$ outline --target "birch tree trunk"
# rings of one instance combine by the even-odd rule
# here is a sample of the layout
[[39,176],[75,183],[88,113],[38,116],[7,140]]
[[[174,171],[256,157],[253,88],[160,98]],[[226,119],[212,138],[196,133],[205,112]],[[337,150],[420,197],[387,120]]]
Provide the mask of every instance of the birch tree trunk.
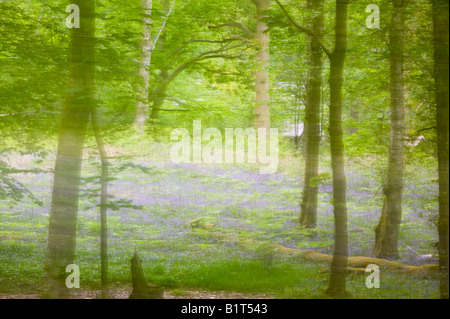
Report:
[[151,37],[151,28],[152,22],[151,18],[152,6],[152,0],[142,0],[141,5],[146,15],[143,21],[144,26],[143,29],[143,36],[141,42],[141,58],[139,70],[140,80],[138,87],[139,100],[138,100],[136,108],[136,113],[134,122],[136,127],[140,133],[143,133],[147,121],[149,117],[149,103],[148,99],[149,91],[149,71],[151,56],[151,50],[153,49],[153,45]]
[[269,103],[270,105],[269,82],[269,58],[270,56],[269,52],[270,38],[269,32],[266,32],[268,28],[267,24],[263,20],[266,16],[263,11],[270,9],[271,1],[269,0],[252,0],[256,7],[257,15],[256,40],[258,45],[258,51],[256,55],[256,65],[257,69],[255,73],[256,106],[255,111],[255,128],[266,128],[267,135],[270,132],[270,110]]

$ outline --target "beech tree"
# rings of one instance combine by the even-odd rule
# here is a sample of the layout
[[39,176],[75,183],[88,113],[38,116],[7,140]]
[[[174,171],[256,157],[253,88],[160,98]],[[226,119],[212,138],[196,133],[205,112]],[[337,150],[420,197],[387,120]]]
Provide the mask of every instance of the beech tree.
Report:
[[294,26],[300,31],[312,36],[317,43],[329,58],[330,62],[330,73],[328,82],[330,87],[329,124],[331,157],[331,161],[333,176],[333,211],[335,222],[335,244],[333,258],[331,266],[331,273],[329,285],[327,293],[334,296],[342,296],[347,295],[346,286],[348,247],[347,205],[346,192],[347,185],[345,173],[344,145],[343,141],[342,118],[343,97],[342,93],[344,68],[347,45],[347,17],[349,0],[336,0],[335,32],[334,39],[334,48],[331,52],[318,37],[316,33],[295,22],[286,10],[279,0],[276,0],[277,3]]
[[80,28],[72,28],[71,33],[71,44],[69,66],[69,75],[60,128],[57,155],[55,166],[47,248],[46,253],[44,290],[42,297],[47,298],[68,298],[69,290],[65,284],[67,266],[74,263],[75,253],[80,176],[83,148],[87,126],[94,103],[94,77],[95,63],[94,59],[95,47],[95,0],[89,0],[85,1],[77,0],[73,2],[80,7]]
[[[305,163],[302,201],[300,207],[300,215],[299,219],[300,225],[307,227],[315,227],[317,219],[318,186],[313,180],[318,176],[319,148],[321,137],[320,108],[321,104],[322,76],[323,60],[322,62],[323,51],[313,36],[309,36],[308,59],[308,78],[306,88],[306,106],[304,127],[306,142],[306,158]],[[306,3],[311,16],[311,30],[318,38],[322,38],[324,24],[323,7],[323,1],[315,1],[311,0]]]
[[[166,55],[172,56],[188,47],[187,44],[200,43],[221,44],[222,48],[215,50],[205,51],[198,55],[186,60],[184,63],[180,63],[164,65],[160,68],[158,82],[149,93],[149,100],[152,105],[152,110],[150,116],[153,119],[158,119],[160,114],[161,109],[167,97],[167,91],[172,81],[184,70],[205,60],[218,58],[227,59],[234,59],[243,56],[227,53],[234,49],[251,45],[256,47],[255,64],[255,92],[256,96],[255,107],[255,127],[270,129],[270,100],[269,87],[270,81],[269,77],[270,59],[269,45],[270,41],[270,37],[266,20],[267,16],[266,11],[270,9],[271,4],[271,0],[252,0],[256,10],[256,26],[254,31],[240,22],[233,20],[228,14],[226,22],[216,25],[207,24],[210,30],[229,28],[226,37],[221,36],[221,40],[203,39],[186,39],[185,43]],[[241,31],[239,35],[234,29]],[[239,43],[234,45],[230,46],[231,43]]]
[[[166,17],[153,42],[154,50],[158,58],[158,63],[151,66],[152,72],[158,75],[150,80],[148,99],[151,109],[149,117],[153,120],[158,120],[163,109],[164,104],[169,96],[168,91],[171,85],[183,72],[192,70],[196,67],[200,67],[208,72],[220,72],[223,70],[214,70],[207,67],[204,63],[208,60],[220,59],[225,60],[234,60],[243,57],[249,43],[243,40],[244,39],[233,34],[226,35],[213,33],[212,29],[222,28],[225,25],[215,26],[205,24],[201,25],[199,21],[187,24],[184,20],[195,19],[199,19],[199,13],[195,11],[195,17],[189,16],[191,8],[188,11],[185,7],[192,6],[188,3],[179,3],[177,7],[178,11],[188,15],[189,19],[184,19],[183,15],[178,12],[179,19],[175,22],[175,18],[171,21],[167,21],[168,18],[175,9],[175,0],[170,6],[168,1],[163,1],[163,6],[166,13]],[[167,38],[168,32],[175,32],[178,28],[183,28],[183,34],[178,37],[173,37]],[[206,36],[198,36],[198,28],[208,28],[211,32]]]
[[392,18],[389,35],[390,84],[391,126],[391,133],[389,157],[388,161],[387,180],[383,190],[385,196],[380,220],[375,232],[375,245],[372,253],[379,258],[398,258],[398,236],[402,215],[403,172],[403,165],[405,133],[404,79],[403,69],[404,25],[405,16],[406,0],[394,0]]
[[445,299],[449,299],[449,121],[449,17],[449,2],[445,0],[432,0],[433,21],[434,29],[433,34],[435,51],[434,56],[435,63],[434,68],[435,79],[436,99],[437,138],[438,150],[439,191],[439,217],[438,221],[439,243],[438,247],[439,257],[440,279],[440,288],[441,298]]
[[343,98],[342,94],[344,66],[347,44],[347,26],[348,0],[336,0],[336,7],[335,34],[335,46],[333,52],[329,54],[330,62],[330,74],[329,78],[330,92],[330,122],[329,127],[333,177],[333,201],[335,224],[335,245],[333,259],[331,267],[331,274],[330,281],[327,293],[331,295],[346,295],[347,255],[348,257],[348,237],[347,214],[346,190],[347,186],[346,181],[342,121],[342,112]]
[[[19,296],[50,298],[88,297],[123,298],[123,284],[134,289],[129,298],[164,298],[164,285],[220,288],[226,279],[230,293],[246,284],[254,292],[290,297],[348,298],[347,289],[358,298],[448,298],[448,0],[381,0],[376,7],[371,1],[330,0],[272,1],[200,0],[76,1],[81,13],[81,28],[68,29],[67,0],[8,1],[0,4],[0,206],[0,297],[14,298]],[[254,133],[254,126],[279,128],[279,151],[270,150],[270,165],[252,162],[253,155],[262,158]],[[223,279],[219,274],[232,271],[237,275]],[[349,286],[347,274],[359,274]],[[396,262],[372,257],[372,252],[385,259],[399,258]],[[271,271],[266,281],[258,278]]]

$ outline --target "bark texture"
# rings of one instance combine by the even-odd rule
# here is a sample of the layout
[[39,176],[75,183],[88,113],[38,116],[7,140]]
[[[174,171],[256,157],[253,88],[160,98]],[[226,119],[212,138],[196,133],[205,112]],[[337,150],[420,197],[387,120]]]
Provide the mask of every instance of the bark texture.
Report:
[[[321,136],[320,116],[321,98],[322,83],[323,53],[321,48],[315,39],[310,36],[309,51],[308,49],[309,63],[307,89],[306,112],[305,120],[306,154],[304,184],[299,221],[301,226],[308,227],[315,227],[317,219],[318,186],[313,184],[314,178],[318,176],[319,147]],[[307,5],[308,11],[312,13],[312,17],[311,22],[312,26],[312,30],[318,37],[322,37],[324,23],[323,8],[323,1],[312,0],[308,0]]]
[[138,255],[136,251],[131,261],[131,267],[133,288],[132,292],[129,297],[129,299],[163,299],[164,293],[163,288],[154,286],[155,285],[149,285],[145,279],[140,257]]
[[346,284],[348,249],[348,230],[347,219],[346,184],[342,120],[343,95],[342,95],[344,67],[347,44],[347,28],[348,0],[336,0],[335,39],[335,47],[330,57],[330,75],[329,79],[330,91],[330,122],[329,126],[331,155],[333,178],[333,204],[335,224],[335,246],[331,269],[330,281],[327,293],[333,296],[343,296],[347,295],[346,288]]
[[270,113],[269,76],[269,59],[270,55],[269,52],[270,38],[267,24],[263,19],[267,17],[263,12],[270,9],[271,1],[269,0],[253,0],[256,7],[257,16],[256,39],[258,46],[258,51],[256,55],[256,65],[257,69],[255,73],[256,106],[255,113],[255,128],[266,128],[266,132],[268,133],[270,128]]
[[375,245],[372,254],[379,258],[387,258],[396,259],[399,257],[398,252],[398,237],[402,214],[403,172],[403,159],[405,135],[404,81],[403,67],[404,25],[406,1],[402,0],[393,0],[393,11],[390,32],[390,77],[391,133],[390,146],[386,184],[383,191],[385,196],[380,220],[375,232]]
[[439,240],[439,244],[438,248],[439,254],[440,282],[440,288],[441,298],[445,299],[449,299],[449,194],[449,92],[449,4],[448,0],[433,0],[433,16],[434,32],[433,32],[435,52],[435,75],[437,118],[438,155],[439,171],[439,220],[438,224]]
[[78,5],[80,9],[80,28],[71,29],[71,44],[69,64],[69,75],[60,128],[57,154],[54,173],[54,178],[50,216],[48,240],[44,273],[44,284],[42,298],[68,298],[69,290],[65,284],[66,275],[65,270],[68,265],[74,263],[80,177],[84,140],[91,109],[94,104],[94,95],[95,11],[95,0],[74,0],[74,4]]
[[92,123],[94,133],[100,157],[101,161],[101,182],[100,205],[100,223],[101,229],[100,233],[101,267],[101,278],[102,298],[105,299],[109,297],[108,290],[108,238],[107,215],[108,193],[109,167],[109,161],[100,129],[98,116],[96,109],[92,109],[91,113]]
[[149,91],[149,70],[151,58],[151,52],[153,48],[153,45],[151,37],[151,26],[152,22],[151,18],[152,6],[152,0],[141,0],[141,6],[146,15],[143,20],[143,36],[141,42],[141,58],[139,70],[140,80],[138,87],[139,100],[138,100],[136,108],[136,113],[134,122],[136,127],[141,134],[144,130],[145,126],[149,116],[149,103],[148,99]]

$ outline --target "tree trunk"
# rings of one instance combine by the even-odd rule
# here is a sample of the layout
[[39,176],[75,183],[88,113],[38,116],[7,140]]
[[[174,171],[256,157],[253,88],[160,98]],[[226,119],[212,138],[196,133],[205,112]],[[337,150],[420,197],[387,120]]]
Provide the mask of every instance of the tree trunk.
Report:
[[[167,96],[167,92],[170,82],[177,76],[173,76],[169,78],[168,65],[164,65],[161,69],[158,80],[159,86],[151,92],[152,96],[149,100],[152,100],[152,108],[150,118],[153,120],[158,120],[160,115],[161,108],[164,104],[166,100]],[[165,28],[165,26],[163,26],[159,33],[159,37],[156,41],[160,40],[158,46],[162,51],[165,48],[167,39]],[[164,8],[165,12],[167,12],[167,19],[171,12],[170,6],[168,1],[163,1],[162,4]]]
[[153,285],[149,285],[145,279],[144,273],[142,267],[141,260],[136,251],[131,261],[131,265],[132,279],[133,289],[131,295],[130,293],[129,299],[163,299],[164,293],[163,288]]
[[329,126],[331,155],[333,178],[333,204],[335,224],[335,245],[333,258],[331,268],[331,273],[329,285],[327,293],[333,296],[347,296],[346,287],[347,261],[348,253],[348,237],[346,191],[346,184],[342,122],[342,116],[343,96],[342,92],[343,84],[343,76],[347,42],[347,22],[348,0],[336,0],[336,7],[335,38],[335,47],[333,52],[330,57],[330,75],[329,79],[330,91],[330,122]]
[[139,100],[137,102],[135,119],[134,123],[139,132],[143,133],[145,125],[149,116],[148,92],[149,84],[149,71],[151,56],[151,51],[153,47],[151,36],[151,26],[152,22],[151,18],[152,6],[152,0],[141,0],[141,6],[144,10],[146,16],[143,20],[144,27],[143,28],[143,37],[141,41],[141,58],[139,70],[139,74],[141,78],[138,87]]
[[269,45],[270,39],[269,32],[266,32],[268,28],[267,24],[262,20],[267,17],[263,12],[270,9],[271,1],[269,0],[253,0],[256,7],[257,15],[256,40],[258,45],[258,51],[256,55],[256,65],[257,69],[255,73],[256,106],[255,111],[255,128],[266,128],[267,135],[270,130],[270,109],[269,105],[270,101],[269,86]]
[[109,173],[109,161],[99,126],[99,123],[96,109],[92,109],[91,113],[92,123],[94,133],[100,157],[101,161],[101,184],[100,207],[100,219],[101,231],[100,235],[101,243],[101,278],[102,298],[105,299],[109,298],[108,291],[108,249],[107,216],[108,187]]
[[[311,180],[318,176],[319,145],[321,137],[320,118],[322,78],[322,71],[323,65],[322,58],[323,52],[319,44],[311,36],[309,46],[309,64],[307,90],[306,112],[305,121],[306,153],[304,184],[303,194],[300,209],[300,217],[299,219],[300,225],[307,227],[316,227],[317,211],[318,186],[311,184]],[[309,0],[307,3],[308,11],[313,13],[312,22],[312,30],[318,37],[322,36],[324,23],[323,12],[323,1]]]
[[373,254],[379,258],[398,258],[398,236],[402,215],[403,168],[403,156],[405,129],[404,92],[403,85],[404,78],[403,73],[403,45],[404,13],[406,5],[404,0],[394,0],[393,12],[390,33],[390,73],[391,81],[390,85],[391,91],[391,136],[387,176],[387,180],[384,190],[385,197],[380,220],[375,232],[375,243]]
[[168,87],[171,81],[172,81],[169,77],[168,73],[166,69],[162,69],[161,71],[160,78],[160,84],[152,93],[152,98],[153,102],[152,104],[151,119],[155,120],[159,119],[161,108],[164,104],[165,101],[167,97],[167,93]]
[[449,5],[448,0],[433,0],[433,16],[434,32],[433,32],[435,52],[435,82],[436,90],[438,154],[439,172],[439,221],[438,225],[439,239],[439,244],[438,248],[439,254],[440,280],[440,286],[441,298],[445,299],[449,299],[449,194],[449,109]]
[[86,130],[91,108],[94,104],[94,73],[95,67],[94,63],[95,43],[95,0],[74,0],[74,4],[78,5],[80,9],[80,28],[71,29],[71,44],[68,85],[63,108],[55,167],[51,209],[50,214],[49,230],[44,275],[44,286],[42,297],[47,298],[68,298],[69,290],[65,284],[66,275],[65,270],[67,266],[74,263],[76,239],[76,230],[82,153]]

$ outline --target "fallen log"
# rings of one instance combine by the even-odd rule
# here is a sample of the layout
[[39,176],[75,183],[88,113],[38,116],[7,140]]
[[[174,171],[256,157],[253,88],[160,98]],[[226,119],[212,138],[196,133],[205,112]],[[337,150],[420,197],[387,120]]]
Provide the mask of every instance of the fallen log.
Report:
[[[233,237],[219,232],[219,228],[212,224],[207,224],[198,218],[191,225],[192,229],[201,229],[209,235],[221,241],[232,242],[245,247],[252,245],[264,246],[283,256],[299,257],[302,258],[315,261],[321,261],[331,263],[333,256],[328,254],[321,253],[311,250],[303,250],[290,248],[277,244],[268,244],[263,242],[241,237]],[[383,269],[394,272],[403,273],[416,276],[428,276],[437,275],[439,272],[439,264],[429,264],[418,266],[414,266],[388,260],[371,257],[356,256],[354,257],[348,257],[348,270],[359,269],[357,270],[365,269],[369,264],[374,264]]]

